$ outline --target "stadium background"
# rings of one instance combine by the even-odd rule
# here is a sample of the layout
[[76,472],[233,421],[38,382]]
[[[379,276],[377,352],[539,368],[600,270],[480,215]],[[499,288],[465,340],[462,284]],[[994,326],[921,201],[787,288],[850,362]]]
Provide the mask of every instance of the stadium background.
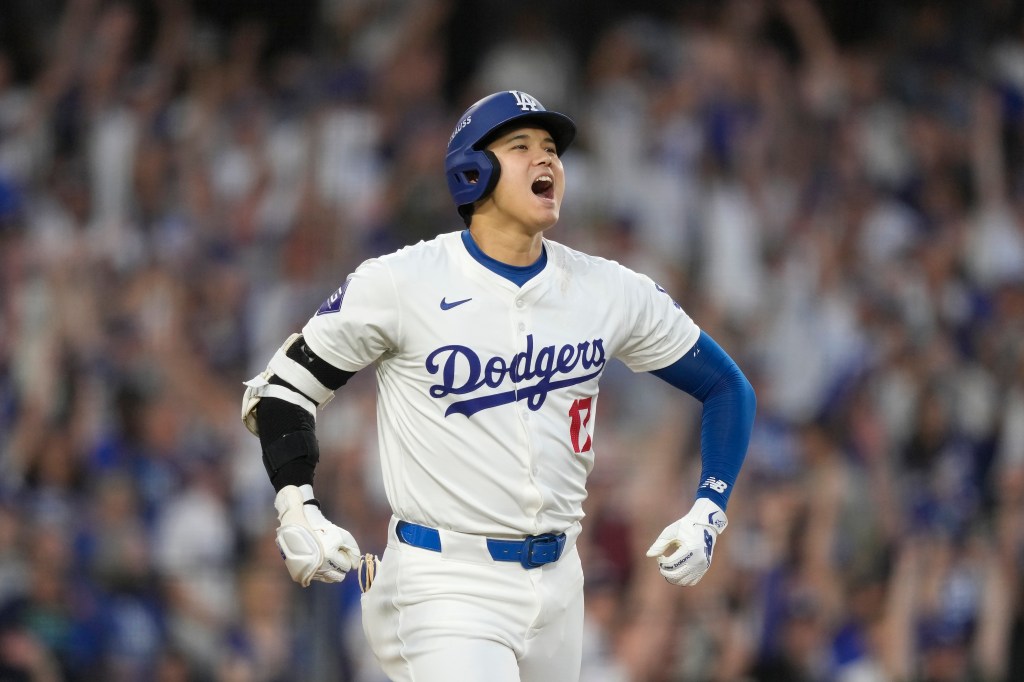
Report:
[[[361,639],[356,581],[302,590],[290,582],[273,544],[272,494],[253,439],[237,418],[242,385],[362,259],[460,225],[445,190],[440,158],[456,115],[483,93],[516,87],[577,118],[582,134],[565,160],[569,184],[563,218],[550,237],[623,262],[656,278],[739,360],[758,390],[759,412],[748,460],[729,508],[731,523],[712,570],[696,590],[669,587],[641,554],[663,525],[687,509],[695,482],[697,404],[655,381],[613,366],[604,383],[595,467],[581,548],[588,571],[585,682],[1024,681],[1024,6],[1011,0],[878,2],[793,0],[528,2],[436,0],[194,1],[6,0],[0,4],[0,680],[378,681]],[[354,533],[364,550],[380,552],[387,516],[376,462],[372,373],[362,372],[323,413],[317,487],[329,516]]]

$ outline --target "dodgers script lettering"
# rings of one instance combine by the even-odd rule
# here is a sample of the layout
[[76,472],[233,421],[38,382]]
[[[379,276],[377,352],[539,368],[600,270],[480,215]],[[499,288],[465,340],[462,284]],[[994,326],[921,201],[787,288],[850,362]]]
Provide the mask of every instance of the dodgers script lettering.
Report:
[[[471,395],[486,387],[497,389],[508,379],[515,383],[537,380],[534,385],[502,392],[476,396],[450,404],[444,415],[461,414],[469,416],[483,410],[525,399],[529,408],[535,412],[543,405],[549,392],[584,382],[599,375],[607,360],[602,339],[558,346],[548,345],[535,350],[533,334],[527,336],[525,350],[508,359],[497,356],[484,360],[471,348],[460,345],[446,345],[430,353],[425,362],[425,368],[432,375],[439,375],[440,383],[432,385],[429,390],[431,396],[437,400],[450,395]],[[572,373],[578,367],[587,372],[583,375],[558,377]]]

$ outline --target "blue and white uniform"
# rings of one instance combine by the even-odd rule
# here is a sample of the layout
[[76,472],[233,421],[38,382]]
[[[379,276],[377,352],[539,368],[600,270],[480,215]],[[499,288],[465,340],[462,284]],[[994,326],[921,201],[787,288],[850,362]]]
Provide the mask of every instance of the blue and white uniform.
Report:
[[[550,240],[544,240],[545,266],[520,287],[473,249],[467,234],[454,232],[363,263],[301,330],[312,352],[338,368],[352,373],[372,364],[377,377],[379,445],[386,494],[394,513],[389,542],[373,585],[363,597],[364,629],[386,672],[393,680],[492,679],[506,669],[512,679],[576,679],[581,662],[583,573],[574,547],[582,519],[587,477],[594,465],[600,377],[614,357],[639,373],[666,367],[687,353],[701,333],[689,316],[653,281],[614,262],[584,254]],[[566,534],[560,560],[528,571],[516,562],[497,562],[488,551],[487,540],[546,534]],[[399,521],[437,530],[439,551],[402,543],[395,532]]]
[[[542,238],[540,258],[528,267],[515,267],[489,259],[466,230],[447,234],[362,263],[275,355],[264,373],[247,382],[241,418],[260,439],[280,521],[276,539],[292,578],[306,587],[313,580],[336,582],[358,567],[366,635],[385,673],[395,682],[446,682],[453,679],[505,682],[579,679],[583,625],[583,574],[575,543],[581,530],[587,478],[595,463],[600,378],[615,358],[634,371],[651,373],[703,402],[701,445],[702,472],[692,510],[665,529],[648,551],[667,580],[677,585],[694,585],[710,567],[715,540],[727,525],[725,510],[748,444],[754,409],[753,389],[730,357],[652,280],[617,263]],[[380,561],[360,556],[355,537],[323,518],[311,487],[318,456],[315,414],[354,373],[372,365],[376,374],[379,448],[386,494],[393,512],[386,551]],[[575,125],[523,92],[509,90],[486,97],[461,116],[449,142],[445,175],[460,215],[471,226],[475,208],[494,189],[503,171],[486,141],[510,127],[540,126],[554,143],[536,156],[549,165],[573,141]],[[529,179],[538,206],[556,206],[555,173],[542,168]]]
[[545,239],[546,267],[520,288],[475,259],[457,231],[363,263],[301,331],[311,350],[339,369],[355,372],[373,363],[377,378],[379,443],[386,494],[396,516],[406,521],[480,535],[526,535],[574,529],[582,518],[586,479],[593,466],[600,377],[613,357],[638,372],[660,369],[680,358],[698,339],[699,329],[680,307],[650,279],[613,262],[582,253]]

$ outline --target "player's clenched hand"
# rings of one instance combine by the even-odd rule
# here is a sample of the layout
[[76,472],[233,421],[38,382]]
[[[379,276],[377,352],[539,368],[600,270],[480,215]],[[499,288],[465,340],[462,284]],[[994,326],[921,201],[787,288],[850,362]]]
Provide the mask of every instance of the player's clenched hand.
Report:
[[717,537],[726,528],[728,521],[724,512],[717,504],[705,498],[699,498],[688,513],[682,518],[665,528],[647,552],[647,557],[657,557],[661,573],[669,582],[679,585],[694,585],[702,578],[710,566]]
[[344,577],[346,572],[359,563],[360,552],[355,540],[349,532],[327,521],[318,506],[306,503],[306,498],[298,487],[291,485],[282,488],[274,498],[280,524],[276,532],[276,542],[285,560],[286,566],[293,580],[305,587],[313,580],[325,582],[340,582]]

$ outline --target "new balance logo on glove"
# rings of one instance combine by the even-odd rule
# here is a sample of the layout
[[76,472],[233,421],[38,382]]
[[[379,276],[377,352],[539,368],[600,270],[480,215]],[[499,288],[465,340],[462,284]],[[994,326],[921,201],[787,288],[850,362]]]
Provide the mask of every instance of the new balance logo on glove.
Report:
[[[667,581],[677,585],[696,585],[710,567],[717,537],[729,525],[724,510],[708,498],[698,498],[687,515],[665,528],[646,553],[648,557],[657,557],[660,571]],[[692,560],[702,554],[705,561]]]

